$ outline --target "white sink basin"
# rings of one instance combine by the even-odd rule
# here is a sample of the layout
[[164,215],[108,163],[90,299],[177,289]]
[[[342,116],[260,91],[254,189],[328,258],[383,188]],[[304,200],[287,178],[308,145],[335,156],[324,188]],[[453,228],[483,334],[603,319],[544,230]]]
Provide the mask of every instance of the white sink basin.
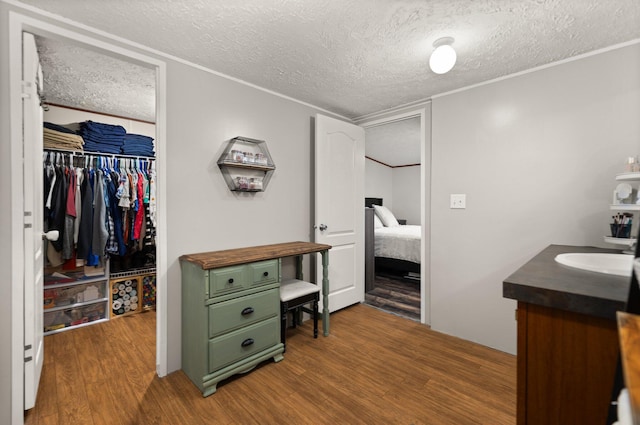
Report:
[[631,276],[633,265],[634,256],[626,254],[589,253],[588,253],[566,253],[555,256],[555,261],[561,264],[571,267],[595,272],[623,276]]

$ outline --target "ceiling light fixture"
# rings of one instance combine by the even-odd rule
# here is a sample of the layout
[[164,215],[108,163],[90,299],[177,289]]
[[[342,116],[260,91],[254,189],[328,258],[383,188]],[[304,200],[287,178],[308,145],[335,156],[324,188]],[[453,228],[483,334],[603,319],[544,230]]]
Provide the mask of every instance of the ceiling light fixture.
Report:
[[457,56],[455,51],[451,45],[453,44],[455,38],[449,37],[444,37],[436,40],[433,44],[435,50],[433,51],[429,60],[429,65],[432,71],[437,74],[444,74],[452,69],[456,62]]

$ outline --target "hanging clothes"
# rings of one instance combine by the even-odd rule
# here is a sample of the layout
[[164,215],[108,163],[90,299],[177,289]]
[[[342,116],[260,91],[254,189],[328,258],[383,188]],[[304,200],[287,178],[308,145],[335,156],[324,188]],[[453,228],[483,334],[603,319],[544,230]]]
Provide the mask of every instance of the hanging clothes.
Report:
[[65,221],[63,239],[62,259],[67,260],[74,258],[74,231],[76,215],[75,197],[76,191],[76,180],[75,171],[72,167],[66,170],[69,175],[69,183],[67,191],[67,196],[65,208]]
[[138,172],[137,189],[137,198],[136,213],[134,223],[134,233],[133,239],[136,241],[140,240],[142,227],[142,224],[144,220],[145,211],[143,203],[144,191],[143,193],[144,181],[144,177],[142,173]]
[[81,197],[82,201],[81,212],[81,220],[79,230],[77,246],[77,257],[81,259],[87,259],[90,253],[93,235],[93,190],[90,179],[90,170],[86,169],[83,172],[83,178],[81,188]]
[[54,190],[54,198],[52,201],[52,205],[49,230],[59,230],[59,236],[57,240],[51,242],[57,252],[61,252],[63,247],[65,225],[66,203],[66,198],[68,183],[68,181],[65,175],[65,171],[63,167],[57,164],[55,167],[56,178],[56,182]]
[[[132,160],[121,160],[118,168],[115,162],[111,164],[103,157],[49,153],[44,158],[43,170],[45,211],[45,230],[59,230],[61,236],[56,243],[50,243],[47,249],[48,264],[56,266],[64,264],[63,268],[73,268],[85,265],[90,266],[103,265],[107,255],[127,258],[138,253],[151,259],[142,261],[146,267],[155,265],[155,229],[151,219],[150,204],[156,189],[149,176],[149,170],[153,169],[153,162],[136,163]],[[139,256],[127,262],[141,263]],[[84,157],[84,168],[79,164]]]
[[106,208],[104,192],[104,172],[100,169],[95,170],[94,186],[93,213],[92,248],[93,254],[101,258],[104,257],[107,242],[109,235],[106,226]]
[[149,197],[149,216],[153,227],[156,227],[156,177],[155,162],[152,162],[149,171],[149,186],[150,190]]

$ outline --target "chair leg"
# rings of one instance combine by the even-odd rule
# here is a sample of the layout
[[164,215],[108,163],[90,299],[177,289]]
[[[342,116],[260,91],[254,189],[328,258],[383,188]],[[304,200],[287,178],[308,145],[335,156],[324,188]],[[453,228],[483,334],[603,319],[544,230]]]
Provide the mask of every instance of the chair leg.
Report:
[[313,330],[314,334],[314,338],[317,338],[318,334],[318,300],[314,300],[313,303],[313,316],[314,326]]
[[290,327],[295,328],[299,324],[298,319],[298,309],[297,307],[291,310],[292,314],[292,326]]

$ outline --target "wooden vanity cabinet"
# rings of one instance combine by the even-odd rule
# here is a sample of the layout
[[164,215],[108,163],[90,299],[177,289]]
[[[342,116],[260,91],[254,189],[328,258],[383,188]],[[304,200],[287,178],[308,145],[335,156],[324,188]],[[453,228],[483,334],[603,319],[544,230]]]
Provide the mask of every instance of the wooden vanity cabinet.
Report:
[[590,424],[601,425],[606,423],[619,349],[616,321],[542,306],[519,301],[517,309],[517,425]]

